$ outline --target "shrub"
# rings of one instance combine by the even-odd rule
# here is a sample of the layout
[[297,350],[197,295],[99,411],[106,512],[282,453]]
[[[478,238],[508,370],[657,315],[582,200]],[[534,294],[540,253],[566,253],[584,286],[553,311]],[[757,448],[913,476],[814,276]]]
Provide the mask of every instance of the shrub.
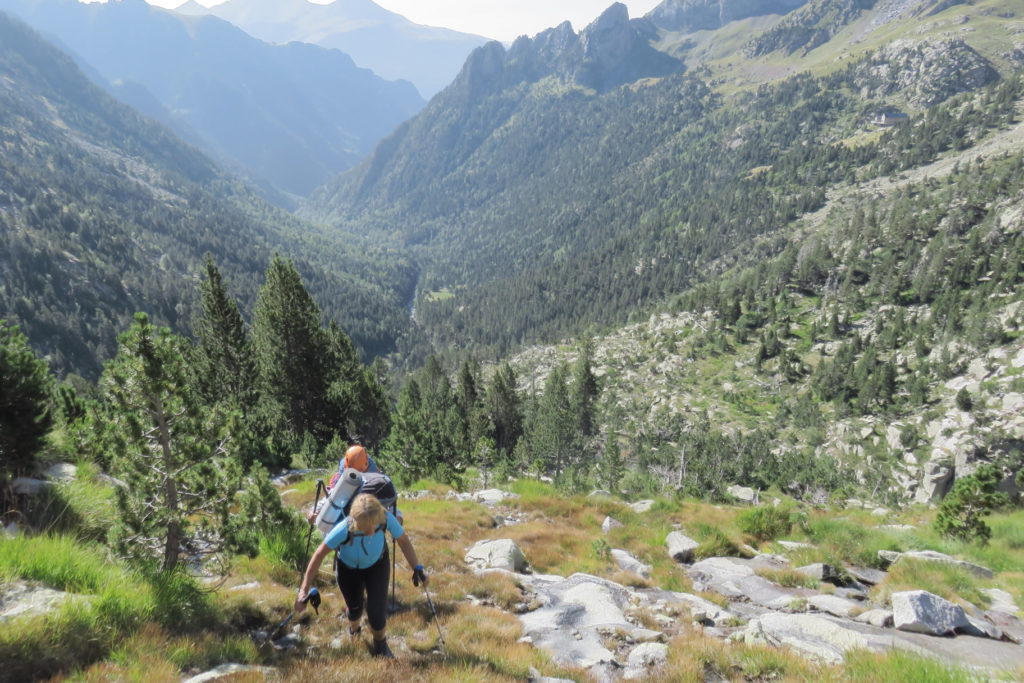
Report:
[[967,542],[987,542],[991,535],[991,530],[981,517],[1007,503],[1007,495],[997,490],[1002,471],[992,463],[981,466],[973,475],[957,479],[952,489],[942,502],[934,523],[937,533]]
[[753,538],[756,542],[761,543],[774,540],[780,536],[787,534],[793,527],[789,510],[779,507],[759,506],[742,511],[737,518],[736,522],[739,529]]

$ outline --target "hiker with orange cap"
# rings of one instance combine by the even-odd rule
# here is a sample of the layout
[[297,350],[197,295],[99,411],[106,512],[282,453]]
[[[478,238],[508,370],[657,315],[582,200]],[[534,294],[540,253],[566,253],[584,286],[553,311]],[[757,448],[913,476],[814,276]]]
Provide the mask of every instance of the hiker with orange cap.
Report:
[[[369,455],[365,447],[357,442],[348,448],[344,456],[339,463],[338,470],[333,474],[326,487],[328,492],[334,488],[338,482],[342,472],[347,469],[354,469],[363,473],[383,473]],[[319,507],[315,506],[307,516],[308,521],[312,524],[319,512]],[[404,516],[396,507],[393,511],[400,523],[404,523]]]

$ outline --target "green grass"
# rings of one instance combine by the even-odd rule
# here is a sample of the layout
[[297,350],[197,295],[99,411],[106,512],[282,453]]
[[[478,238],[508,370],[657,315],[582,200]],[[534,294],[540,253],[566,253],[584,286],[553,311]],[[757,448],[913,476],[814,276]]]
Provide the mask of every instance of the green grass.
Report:
[[22,535],[0,542],[0,576],[6,582],[19,580],[74,594],[62,607],[43,616],[29,616],[0,624],[0,661],[4,662],[3,676],[9,680],[31,680],[86,666],[109,655],[118,644],[132,637],[140,627],[151,623],[174,632],[216,629],[223,620],[209,593],[202,591],[192,578],[181,572],[151,576],[127,568],[110,555],[105,548],[64,535],[45,535],[30,537]]
[[861,651],[854,651],[846,654],[846,660],[841,669],[849,681],[901,681],[901,683],[974,683],[988,678],[938,660],[925,658],[905,651],[895,650],[885,654],[878,654]]

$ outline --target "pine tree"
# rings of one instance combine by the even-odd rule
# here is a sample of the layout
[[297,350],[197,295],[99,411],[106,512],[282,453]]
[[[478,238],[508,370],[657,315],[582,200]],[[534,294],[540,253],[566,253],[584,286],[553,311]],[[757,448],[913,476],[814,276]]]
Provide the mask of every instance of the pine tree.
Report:
[[572,385],[570,398],[571,408],[576,418],[579,431],[582,436],[587,437],[592,436],[595,432],[594,417],[595,405],[599,392],[597,380],[592,370],[593,342],[590,338],[580,344],[578,356],[573,368]]
[[943,499],[934,523],[937,532],[966,542],[987,542],[991,535],[991,530],[981,517],[1008,503],[1007,496],[996,489],[1003,475],[996,464],[988,463],[981,466],[973,475],[958,478],[949,494]]
[[19,473],[29,465],[42,445],[52,422],[51,399],[52,377],[46,362],[38,358],[28,344],[27,338],[19,332],[18,327],[9,327],[0,319],[0,475],[7,473]]
[[487,413],[493,428],[496,447],[507,455],[512,454],[523,433],[523,418],[521,402],[516,389],[517,380],[514,371],[509,364],[505,362],[495,373],[487,392]]
[[529,436],[532,450],[556,476],[561,474],[568,465],[572,464],[578,451],[579,437],[578,421],[572,410],[566,380],[568,369],[564,363],[553,368],[546,381],[544,392],[539,401],[532,431]]
[[193,362],[193,368],[197,386],[203,398],[209,403],[224,401],[237,407],[245,413],[251,409],[255,401],[256,366],[244,322],[236,302],[229,295],[220,273],[211,256],[207,253],[205,264],[206,279],[200,285],[202,315],[195,320],[194,327],[197,342]]
[[115,546],[124,554],[144,560],[158,559],[163,571],[175,570],[186,547],[201,555],[219,556],[224,551],[238,548],[229,531],[230,510],[241,483],[241,469],[229,452],[231,417],[218,408],[205,407],[190,387],[184,362],[187,342],[165,328],[159,330],[149,323],[147,316],[139,312],[132,327],[119,338],[119,354],[107,365],[100,382],[105,398],[105,430],[101,437],[112,453],[112,471],[127,484],[116,490],[120,524],[114,531]]
[[326,399],[330,378],[327,364],[329,356],[327,335],[321,326],[321,312],[302,284],[299,274],[292,262],[275,256],[267,270],[265,283],[259,290],[253,321],[253,341],[259,376],[259,385],[269,419],[277,418],[296,444],[306,432],[312,432],[322,446],[330,440],[332,432],[325,424],[328,403]]

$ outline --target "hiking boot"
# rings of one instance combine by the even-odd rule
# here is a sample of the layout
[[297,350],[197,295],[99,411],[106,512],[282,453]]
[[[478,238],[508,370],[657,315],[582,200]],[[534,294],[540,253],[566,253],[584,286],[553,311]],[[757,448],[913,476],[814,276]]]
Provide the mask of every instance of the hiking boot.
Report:
[[372,649],[372,657],[379,657],[387,659],[394,659],[394,656],[389,647],[386,639],[378,640],[374,639]]

